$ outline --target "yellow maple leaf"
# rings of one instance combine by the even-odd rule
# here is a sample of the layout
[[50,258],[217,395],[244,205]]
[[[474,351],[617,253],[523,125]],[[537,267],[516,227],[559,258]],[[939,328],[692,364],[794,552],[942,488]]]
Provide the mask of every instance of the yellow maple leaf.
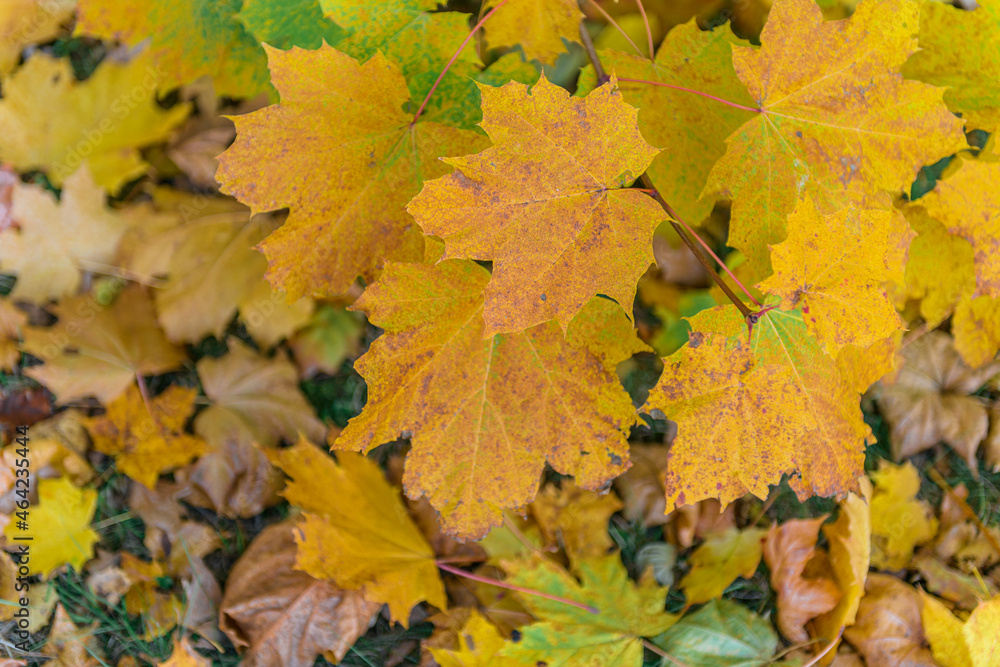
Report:
[[345,292],[359,275],[372,281],[384,260],[419,261],[423,255],[423,239],[404,206],[419,190],[422,180],[443,175],[450,169],[436,159],[439,155],[478,149],[486,143],[480,134],[431,122],[412,123],[413,116],[402,109],[411,97],[401,71],[378,52],[363,64],[326,45],[315,51],[268,49],[272,79],[281,96],[282,103],[233,119],[239,135],[231,147],[219,159],[218,179],[222,190],[250,206],[254,213],[290,207],[288,221],[258,245],[269,261],[267,280],[291,299],[306,295],[329,295]]
[[948,3],[926,1],[921,3],[919,41],[920,50],[911,57],[901,69],[904,76],[947,88],[944,97],[948,107],[966,119],[968,129],[983,129],[991,133],[1000,129],[1000,96],[997,91],[996,82],[1000,76],[1000,42],[997,38],[995,28],[1000,18],[1000,4],[995,0],[977,0],[972,11],[965,11]]
[[498,334],[484,339],[483,293],[491,274],[469,260],[447,260],[436,265],[388,264],[381,280],[367,288],[355,306],[386,332],[354,366],[368,381],[368,403],[360,416],[353,418],[333,444],[335,448],[365,451],[409,433],[413,446],[407,457],[403,483],[410,498],[426,496],[440,514],[444,532],[476,540],[501,521],[504,508],[522,507],[534,497],[546,461],[562,474],[572,474],[580,487],[596,491],[629,467],[626,434],[637,418],[630,399],[606,364],[619,362],[631,356],[633,332],[628,326],[628,336],[609,340],[595,338],[586,323],[590,318],[627,320],[620,307],[607,299],[594,299],[565,333],[552,321],[518,334]]
[[[557,56],[567,50],[564,39],[570,42],[579,42],[581,21],[584,17],[576,0],[508,0],[485,25],[486,39],[491,47],[520,45],[528,59],[536,59],[547,64],[554,64]],[[483,4],[481,15],[498,4],[496,0]]]
[[995,598],[978,604],[966,621],[959,620],[942,602],[921,591],[922,604],[921,613],[925,633],[935,659],[944,667],[1000,667],[1000,651],[997,644],[998,630],[1000,626],[1000,598]]
[[[871,483],[866,479],[861,480],[863,495],[850,494],[840,504],[840,512],[835,522],[826,524],[821,528],[829,546],[829,561],[833,579],[843,594],[832,610],[816,617],[810,624],[810,635],[822,639],[825,645],[837,638],[843,628],[854,624],[864,591],[871,559],[871,514],[869,505],[872,492]],[[825,658],[820,664],[830,664],[836,649],[831,649],[829,660]]]
[[636,125],[636,110],[625,103],[614,79],[582,99],[547,81],[544,76],[531,89],[515,81],[499,88],[482,87],[483,128],[495,144],[479,154],[444,160],[458,172],[427,183],[407,208],[425,232],[445,239],[445,258],[464,258],[494,261],[492,275],[485,293],[485,335],[520,331],[549,320],[557,320],[563,329],[593,296],[609,295],[630,312],[639,278],[653,262],[651,243],[654,229],[666,216],[660,207],[646,194],[627,188],[659,152],[644,141]]
[[914,234],[901,213],[893,209],[886,210],[849,208],[830,215],[820,215],[808,195],[787,218],[788,239],[771,248],[772,275],[756,286],[761,290],[781,297],[783,309],[800,309],[807,328],[829,355],[834,355],[848,343],[865,348],[889,336],[901,327],[902,322],[883,287],[884,282],[902,283],[907,250]]
[[775,0],[761,37],[761,48],[734,47],[733,66],[762,112],[729,135],[727,152],[712,169],[703,195],[734,200],[729,244],[743,251],[759,277],[765,277],[769,268],[768,245],[785,240],[785,219],[802,196],[811,196],[819,213],[828,214],[853,205],[883,190],[894,192],[909,187],[921,167],[966,147],[961,121],[948,111],[942,100],[943,90],[919,82],[903,80],[898,68],[915,49],[920,5],[906,0],[861,3],[850,19],[826,22],[814,0]]
[[65,180],[61,198],[57,201],[52,193],[39,186],[17,184],[14,189],[12,215],[18,222],[18,227],[5,229],[0,234],[0,268],[19,277],[11,293],[13,297],[40,303],[73,295],[78,291],[81,283],[81,271],[106,270],[113,260],[117,245],[130,223],[120,214],[106,207],[104,190],[97,186],[87,166],[83,166]]
[[183,433],[184,424],[192,412],[197,391],[172,384],[166,391],[152,399],[147,407],[138,389],[134,385],[123,395],[108,405],[106,414],[88,419],[86,425],[91,435],[96,450],[115,457],[116,469],[152,490],[160,474],[184,465],[206,451],[206,443],[200,439]]
[[952,322],[952,333],[955,339],[955,348],[970,367],[975,368],[983,367],[995,358],[1000,347],[1000,298],[983,297],[973,299],[964,296],[958,303]]
[[608,522],[613,514],[624,506],[614,494],[600,494],[582,489],[565,480],[560,486],[550,485],[544,487],[531,504],[531,512],[548,544],[562,544],[570,556],[583,558],[605,555],[615,546],[608,532]]
[[[79,83],[75,80],[69,60],[52,58],[38,52],[3,82],[4,97],[0,104],[0,125],[7,129],[0,143],[0,157],[20,170],[43,169],[54,184],[59,186],[86,161],[97,183],[114,194],[128,181],[144,173],[146,168],[138,149],[167,138],[170,131],[188,115],[190,108],[185,102],[165,111],[158,105],[155,92],[159,81],[157,70],[143,56],[122,65],[109,59],[101,63],[91,77]],[[67,117],[65,109],[73,109],[74,113]]]
[[688,561],[691,568],[678,585],[685,593],[688,605],[700,604],[720,596],[737,577],[749,578],[755,573],[762,557],[762,544],[767,531],[763,529],[751,528],[741,531],[735,528],[731,528],[722,532],[711,535],[693,551]]
[[133,47],[148,41],[146,53],[156,72],[155,88],[169,90],[194,81],[201,76],[210,75],[215,89],[219,95],[249,98],[261,93],[272,93],[267,81],[264,55],[258,42],[236,17],[243,3],[221,2],[213,0],[141,0],[124,4],[119,0],[80,0],[79,15],[75,30],[76,35],[89,35],[125,43]]
[[935,327],[952,314],[957,303],[965,296],[970,296],[976,291],[976,280],[973,248],[967,239],[949,233],[942,223],[931,217],[921,204],[922,200],[904,207],[903,212],[911,226],[918,234],[911,243],[905,273],[906,297],[920,300],[920,313],[929,328]]
[[[39,479],[38,484],[39,503],[30,508],[29,529],[35,535],[44,536],[44,548],[32,548],[28,565],[32,574],[47,575],[60,566],[68,564],[78,570],[93,556],[93,545],[101,539],[89,525],[97,508],[97,490],[77,487],[66,476],[56,479]],[[3,532],[9,540],[21,534],[15,522],[10,522]]]
[[276,451],[272,458],[292,479],[282,494],[291,502],[306,511],[305,519],[296,533],[298,548],[296,567],[319,579],[329,579],[345,590],[360,590],[367,601],[389,604],[391,618],[407,627],[411,608],[423,600],[442,609],[447,607],[444,589],[435,562],[435,553],[408,514],[396,489],[390,486],[378,466],[358,454],[344,453],[336,461],[302,438],[293,448]]
[[156,323],[151,300],[141,286],[133,285],[125,289],[110,306],[104,306],[89,294],[64,300],[52,308],[59,320],[52,328],[27,328],[22,346],[24,350],[44,361],[44,365],[31,367],[25,373],[55,393],[61,403],[94,395],[105,405],[122,395],[138,375],[156,375],[180,366],[184,359],[179,349],[170,344]]
[[979,159],[957,159],[949,168],[945,178],[939,180],[934,190],[917,201],[931,216],[943,223],[950,233],[965,238],[973,246],[977,285],[977,295],[1000,297],[1000,215],[1000,193],[994,186],[1000,176],[1000,159],[984,152]]
[[903,569],[910,560],[915,547],[930,540],[936,535],[938,522],[929,503],[915,499],[920,485],[918,472],[910,462],[898,465],[882,460],[879,469],[870,473],[874,486],[874,492],[870,503],[872,539],[871,561],[874,568]]
[[794,375],[789,368],[771,364],[755,368],[754,354],[745,341],[732,344],[725,337],[693,335],[692,342],[664,360],[664,371],[659,382],[650,392],[646,410],[657,409],[678,425],[678,435],[669,450],[666,474],[667,510],[708,498],[717,498],[725,505],[749,492],[763,498],[767,496],[769,484],[778,484],[782,475],[794,467],[793,453],[805,439],[805,434],[816,427],[815,418],[801,393],[796,391]]
[[473,608],[465,624],[458,633],[458,646],[454,648],[445,648],[429,647],[430,652],[440,667],[524,667],[525,663],[499,653],[508,643],[500,633],[496,626],[491,623],[477,610]]
[[25,47],[34,44],[43,43],[58,35],[63,26],[73,16],[76,0],[8,0],[0,4],[0,75],[5,75],[14,69]]

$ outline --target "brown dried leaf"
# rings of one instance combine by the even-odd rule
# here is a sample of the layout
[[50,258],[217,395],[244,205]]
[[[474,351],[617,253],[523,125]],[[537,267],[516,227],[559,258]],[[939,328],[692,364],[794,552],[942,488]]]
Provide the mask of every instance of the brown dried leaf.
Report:
[[252,543],[230,571],[221,607],[220,626],[237,648],[248,648],[242,664],[250,666],[312,667],[317,655],[324,654],[335,662],[341,661],[352,644],[367,631],[371,618],[381,605],[365,601],[359,592],[343,591],[327,580],[318,580],[294,568],[296,548],[293,532],[296,521],[287,521],[266,528]]
[[939,667],[928,648],[920,614],[921,600],[916,590],[895,577],[882,574],[871,574],[868,578],[855,624],[845,630],[844,637],[864,658],[869,666],[891,665],[895,667]]

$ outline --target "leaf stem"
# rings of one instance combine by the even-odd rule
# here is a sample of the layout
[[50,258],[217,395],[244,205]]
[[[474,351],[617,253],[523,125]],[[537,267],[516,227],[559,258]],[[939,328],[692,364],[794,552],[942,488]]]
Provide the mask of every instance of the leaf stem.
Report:
[[655,53],[650,23],[644,8],[642,0],[636,0],[638,8],[643,20],[648,42],[649,56],[651,62],[655,62]]
[[439,560],[435,562],[437,567],[454,575],[470,579],[479,582],[535,596],[562,603],[579,608],[593,614],[599,614],[599,609],[576,601],[542,592],[537,590],[519,586],[488,577],[471,573],[451,566]]
[[[739,310],[744,318],[749,317],[752,313],[751,309],[736,295],[725,281],[718,274],[707,257],[701,250],[688,236],[684,229],[678,221],[678,217],[675,221],[676,214],[653,186],[648,174],[643,173],[639,179],[645,187],[655,191],[651,196],[660,204],[669,217],[669,221],[678,234],[719,287]],[[743,285],[737,281],[741,288],[747,291]],[[724,263],[720,265],[729,271]]]
[[415,115],[410,124],[411,128],[417,121],[449,69],[474,35],[496,11],[502,7],[509,0],[500,0],[500,2],[478,21],[450,59],[432,86]]
[[[594,0],[589,0],[590,4],[594,6],[602,15],[608,23],[617,29],[622,35],[627,42],[636,52],[641,58],[643,55],[641,49],[637,46],[627,33],[614,19],[609,13]],[[594,59],[590,60],[593,64]],[[652,54],[650,58],[652,61]]]
[[641,79],[623,78],[619,78],[619,82],[626,82],[641,83],[656,86],[664,87],[687,92],[717,101],[734,108],[759,113],[764,111],[760,108],[756,108],[738,104],[713,95],[685,87],[661,82],[657,82]]
[[643,638],[642,641],[644,647],[653,653],[670,662],[678,667],[689,667],[686,663],[681,662],[655,645],[647,639]]

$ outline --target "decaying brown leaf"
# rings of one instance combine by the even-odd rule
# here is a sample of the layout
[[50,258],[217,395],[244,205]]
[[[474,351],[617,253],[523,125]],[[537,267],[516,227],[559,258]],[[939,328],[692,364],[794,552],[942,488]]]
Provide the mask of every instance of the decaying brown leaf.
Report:
[[220,626],[236,647],[245,650],[243,664],[249,667],[312,667],[317,655],[324,654],[332,661],[339,662],[354,642],[367,631],[370,620],[381,605],[365,601],[360,593],[341,590],[328,580],[320,580],[294,568],[297,548],[293,536],[296,521],[290,520],[268,527],[259,535],[231,570],[222,602]]
[[895,667],[939,667],[928,648],[920,616],[921,602],[917,591],[897,578],[882,574],[871,574],[868,578],[855,624],[845,630],[844,637],[864,658],[868,665],[891,665]]

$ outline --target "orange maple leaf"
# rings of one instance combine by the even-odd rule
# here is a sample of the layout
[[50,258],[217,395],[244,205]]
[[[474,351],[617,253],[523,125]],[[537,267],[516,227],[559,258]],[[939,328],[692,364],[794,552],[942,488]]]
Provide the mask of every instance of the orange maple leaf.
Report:
[[289,219],[258,246],[269,259],[268,280],[292,299],[305,295],[329,295],[345,292],[359,275],[372,280],[383,260],[414,261],[422,258],[422,238],[404,208],[425,179],[438,177],[450,170],[436,159],[440,155],[478,149],[486,142],[478,133],[423,121],[411,125],[412,115],[403,110],[411,96],[401,70],[378,52],[363,64],[327,45],[313,51],[267,49],[273,83],[281,95],[281,103],[233,119],[238,133],[235,143],[221,156],[217,177],[224,193],[231,194],[257,212],[290,208]]
[[611,297],[630,312],[638,279],[653,262],[652,237],[656,225],[667,217],[659,206],[643,193],[625,188],[643,172],[658,152],[644,141],[638,129],[635,109],[625,104],[614,80],[581,99],[548,82],[544,75],[532,89],[515,81],[499,88],[481,86],[483,117],[481,125],[495,144],[479,154],[444,160],[459,171],[428,183],[407,207],[424,231],[445,239],[445,258],[464,258],[495,261],[486,296],[484,335],[520,331],[555,318],[564,329],[591,298],[600,293]]
[[[434,265],[388,264],[381,280],[369,287],[355,305],[386,332],[355,365],[368,382],[368,403],[361,415],[353,419],[334,444],[335,448],[366,451],[407,434],[414,445],[407,458],[404,485],[411,499],[426,496],[441,514],[444,531],[475,539],[500,522],[502,509],[523,506],[534,497],[545,461],[562,473],[575,475],[577,484],[590,490],[599,488],[628,468],[627,432],[637,417],[630,401],[610,367],[633,354],[628,338],[635,338],[621,309],[609,300],[595,299],[570,326],[566,336],[553,321],[519,333],[484,337],[483,291],[491,275],[472,261],[450,260]],[[586,323],[588,317],[617,319],[628,327],[628,335],[609,342],[594,337]]]

